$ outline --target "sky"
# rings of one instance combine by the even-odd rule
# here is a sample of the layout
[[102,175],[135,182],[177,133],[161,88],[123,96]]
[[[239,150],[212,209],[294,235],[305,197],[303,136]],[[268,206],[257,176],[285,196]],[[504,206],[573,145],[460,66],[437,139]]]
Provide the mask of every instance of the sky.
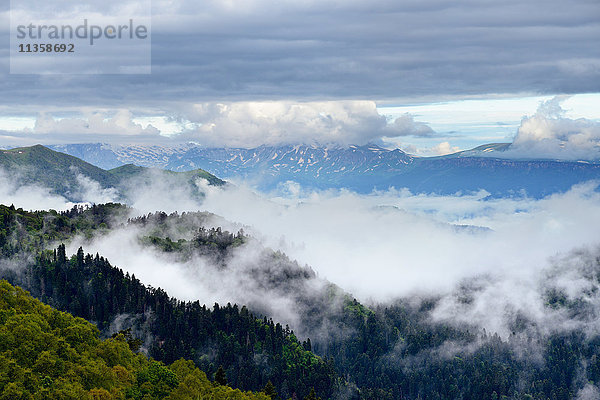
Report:
[[[0,145],[96,142],[167,144],[189,140],[203,145],[252,147],[263,143],[315,142],[343,144],[386,140],[386,144],[424,155],[463,149],[490,142],[510,142],[516,137],[523,119],[534,115],[541,102],[567,94],[562,103],[567,118],[597,121],[600,102],[600,61],[596,38],[600,36],[600,5],[596,0],[556,1],[401,1],[331,0],[327,1],[219,0],[196,2],[192,0],[152,1],[151,74],[10,74],[10,18],[17,16],[16,6],[28,0],[13,0],[13,10],[3,1],[0,36],[4,45],[0,52]],[[98,16],[118,11],[125,15],[141,1],[103,1]],[[73,58],[72,71],[91,62],[86,53]],[[60,13],[56,6],[45,6],[43,13]]]

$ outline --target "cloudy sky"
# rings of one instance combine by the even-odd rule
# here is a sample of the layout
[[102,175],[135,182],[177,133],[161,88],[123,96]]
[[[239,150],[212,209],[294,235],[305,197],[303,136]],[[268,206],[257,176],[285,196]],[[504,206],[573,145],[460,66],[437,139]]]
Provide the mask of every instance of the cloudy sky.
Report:
[[[600,35],[600,4],[597,0],[551,1],[533,0],[521,1],[402,1],[330,0],[320,1],[228,0],[198,1],[188,0],[153,0],[151,34],[151,74],[10,74],[10,23],[21,0],[15,0],[12,12],[4,1],[0,34],[4,45],[0,52],[0,147],[20,144],[70,142],[167,143],[190,140],[205,145],[250,147],[263,143],[317,142],[342,144],[381,141],[420,154],[447,152],[490,142],[510,142],[520,135],[529,140],[570,141],[560,129],[585,129],[585,139],[572,142],[597,145],[600,95],[600,57],[596,40]],[[563,95],[559,101],[564,112],[544,116],[578,123],[548,123],[534,118],[541,103]],[[118,13],[125,15],[141,3],[108,1],[95,13]],[[525,121],[533,121],[551,131],[540,133]],[[73,60],[74,66],[91,61],[82,54]],[[49,8],[48,13],[63,11]],[[82,18],[93,15],[80,12]]]

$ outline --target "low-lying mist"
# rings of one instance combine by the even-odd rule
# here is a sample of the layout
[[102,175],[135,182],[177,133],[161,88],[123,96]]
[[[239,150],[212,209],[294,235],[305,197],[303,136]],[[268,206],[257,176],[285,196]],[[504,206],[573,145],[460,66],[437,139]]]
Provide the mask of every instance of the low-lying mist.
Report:
[[[250,239],[244,244],[229,251],[225,260],[219,260],[210,255],[167,253],[140,240],[153,230],[134,226],[127,226],[89,240],[79,237],[72,241],[68,247],[68,253],[74,253],[80,245],[88,252],[103,254],[112,264],[133,274],[145,284],[163,288],[171,295],[181,300],[192,301],[197,300],[210,306],[216,302],[222,305],[233,303],[248,305],[254,310],[274,318],[280,322],[296,326],[300,324],[297,293],[312,293],[319,290],[325,283],[316,279],[311,271],[288,261],[284,256],[267,251],[255,240]],[[281,263],[278,257],[284,258]]]
[[[570,296],[577,297],[587,286],[581,283],[585,263],[580,254],[586,251],[596,252],[600,230],[600,195],[595,182],[575,186],[570,191],[537,200],[522,196],[500,199],[487,197],[487,192],[457,194],[452,196],[416,195],[404,190],[392,190],[363,195],[347,191],[306,191],[291,181],[276,193],[260,194],[241,184],[220,188],[203,186],[205,196],[199,207],[242,225],[267,246],[281,250],[300,263],[310,265],[320,277],[335,283],[367,303],[392,301],[402,297],[434,297],[440,300],[432,315],[437,320],[474,323],[505,336],[510,332],[507,314],[521,313],[536,323],[568,328],[568,324],[560,322],[560,310],[549,317],[546,305],[549,275],[566,288]],[[154,209],[152,198],[153,188],[149,189],[134,201],[149,210]],[[479,288],[470,292],[475,299],[467,303],[456,301],[458,293],[471,284]],[[568,273],[557,274],[557,261]],[[175,210],[177,201],[173,200],[168,203]]]
[[353,292],[362,299],[384,300],[416,293],[430,294],[453,288],[462,279],[477,275],[535,275],[547,266],[549,258],[576,248],[597,243],[600,229],[600,194],[595,191],[596,184],[578,185],[565,194],[559,194],[540,200],[533,200],[525,197],[487,200],[486,193],[449,196],[417,195],[395,190],[367,195],[360,195],[349,192],[296,193],[285,197],[269,198],[260,197],[240,186],[225,190],[209,191],[203,205],[204,209],[255,228],[270,246],[280,248],[293,258],[310,265],[322,276]]
[[[145,283],[165,288],[171,295],[185,299],[199,299],[207,304],[232,302],[261,304],[275,316],[291,323],[298,320],[287,295],[280,289],[270,292],[264,281],[255,281],[253,266],[261,263],[262,246],[282,251],[301,265],[309,265],[321,279],[309,279],[319,288],[325,278],[367,303],[388,302],[400,298],[436,298],[438,306],[432,312],[433,320],[458,323],[473,323],[504,335],[511,331],[506,314],[521,313],[533,322],[557,329],[569,329],[568,316],[561,310],[550,311],[546,306],[549,287],[559,286],[567,298],[579,298],[592,290],[586,277],[595,259],[600,231],[600,195],[594,182],[575,186],[570,191],[536,200],[523,195],[509,198],[488,198],[486,191],[448,196],[416,194],[396,189],[364,195],[344,190],[306,191],[296,183],[289,182],[274,193],[259,193],[239,182],[216,188],[198,179],[199,196],[188,188],[146,178],[143,184],[131,183],[131,188],[121,193],[134,208],[133,216],[161,210],[167,212],[208,211],[224,218],[215,217],[207,223],[235,232],[242,227],[257,240],[237,249],[226,270],[201,257],[183,261],[139,244],[139,232],[132,228],[120,229],[84,244],[85,251],[105,255],[113,264],[133,273]],[[44,189],[20,186],[3,175],[1,202],[29,208],[65,208],[72,204]],[[93,183],[85,180],[85,187],[91,200],[116,196],[113,192],[92,193]],[[466,290],[470,301],[462,300]],[[74,241],[72,247],[83,243]]]
[[18,208],[31,209],[46,209],[65,210],[72,207],[75,204],[67,200],[62,196],[53,194],[50,189],[34,185],[25,185],[21,183],[21,176],[17,173],[9,173],[0,168],[0,204],[13,205]]

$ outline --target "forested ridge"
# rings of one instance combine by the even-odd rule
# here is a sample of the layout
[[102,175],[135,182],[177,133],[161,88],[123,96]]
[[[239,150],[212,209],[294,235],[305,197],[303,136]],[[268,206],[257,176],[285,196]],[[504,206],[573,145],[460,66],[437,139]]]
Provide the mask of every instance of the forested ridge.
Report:
[[[220,365],[224,368],[227,381],[238,388],[260,390],[270,381],[279,389],[283,398],[294,396],[304,398],[314,388],[318,394],[327,397],[331,396],[335,382],[334,367],[309,351],[307,343],[300,342],[289,328],[264,317],[255,316],[244,306],[214,304],[211,308],[197,302],[182,302],[169,296],[163,289],[144,286],[138,279],[113,266],[105,259],[97,255],[84,254],[83,249],[71,257],[67,256],[64,245],[59,245],[55,251],[40,251],[34,262],[18,272],[5,271],[5,277],[24,286],[41,300],[57,308],[94,322],[105,332],[117,317],[127,317],[133,329],[145,343],[149,355],[158,360],[170,363],[182,357],[190,358],[210,376],[216,373]],[[57,215],[40,213],[5,213],[5,221],[11,219],[19,237],[29,237],[33,244],[59,238],[80,230],[87,231],[96,227],[83,222],[87,213],[100,224],[109,225],[110,216],[123,210],[116,204],[107,207],[94,207],[89,210],[77,209]],[[204,231],[200,229],[196,237],[199,246],[220,251],[242,239],[243,235],[233,235],[221,230]],[[7,251],[23,250],[23,246],[15,248],[9,243],[4,243]],[[136,219],[134,223],[143,223],[147,218]],[[20,244],[30,246],[26,239]]]
[[187,399],[210,398],[214,399],[267,400],[271,398],[264,393],[241,392],[218,382],[212,382],[192,362],[181,359],[167,365],[148,358],[142,354],[132,351],[126,332],[120,333],[109,339],[100,340],[98,328],[85,320],[57,310],[43,304],[18,287],[14,287],[4,280],[0,280],[0,400],[39,399],[107,400],[112,399],[182,400]]
[[[169,296],[163,289],[146,286],[136,278],[113,266],[101,255],[86,254],[83,248],[70,256],[62,244],[53,250],[41,250],[50,244],[67,240],[76,233],[87,236],[106,234],[119,226],[132,225],[145,227],[141,241],[145,245],[186,258],[199,253],[225,266],[229,252],[251,239],[243,232],[231,233],[224,230],[201,226],[207,216],[201,212],[184,215],[157,213],[128,220],[126,207],[114,204],[86,208],[76,208],[67,212],[29,212],[0,205],[0,247],[3,256],[1,276],[30,290],[34,296],[53,306],[94,322],[106,336],[119,324],[119,329],[131,329],[149,355],[168,364],[182,358],[190,359],[212,379],[223,366],[221,377],[233,386],[246,390],[261,390],[270,380],[281,398],[310,396],[312,387],[321,398],[358,399],[574,399],[581,390],[600,383],[600,337],[592,331],[573,330],[548,334],[539,331],[527,321],[515,314],[513,332],[507,339],[470,325],[461,327],[430,321],[429,312],[436,306],[437,298],[399,300],[394,303],[367,307],[331,284],[320,292],[289,294],[302,308],[301,331],[310,335],[300,339],[291,331],[301,327],[286,327],[242,305],[230,304],[203,305],[198,302],[182,302]],[[304,287],[279,281],[299,282],[314,279],[314,273],[281,256],[275,256],[276,263],[257,266],[276,276],[272,283],[291,290]],[[583,301],[569,302],[561,292],[548,292],[547,307],[562,310],[580,319],[595,312]],[[597,259],[590,280],[600,286],[600,263]],[[181,228],[182,237],[169,237],[173,225]]]
[[265,317],[261,319],[249,312],[247,308],[229,304],[222,306],[216,303],[211,308],[197,302],[182,302],[169,296],[163,289],[144,286],[138,279],[110,265],[108,261],[99,256],[85,255],[82,249],[74,256],[67,258],[64,245],[60,245],[55,253],[45,252],[22,274],[29,290],[44,302],[96,323],[100,329],[107,330],[116,317],[127,317],[135,331],[147,346],[149,355],[158,360],[170,363],[182,357],[191,358],[203,370],[210,375],[216,373],[218,366],[224,366],[228,382],[237,387],[256,390],[261,389],[270,380],[276,387],[286,389],[290,396],[295,393],[301,396],[307,395],[312,387],[326,396],[331,395],[334,382],[333,366],[325,363],[298,341],[291,330]]

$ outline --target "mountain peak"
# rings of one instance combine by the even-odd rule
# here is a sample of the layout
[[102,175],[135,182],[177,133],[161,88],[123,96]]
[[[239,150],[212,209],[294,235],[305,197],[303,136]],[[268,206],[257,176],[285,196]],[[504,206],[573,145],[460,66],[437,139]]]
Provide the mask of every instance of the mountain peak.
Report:
[[[367,193],[377,190],[406,188],[417,193],[450,193],[486,190],[494,195],[510,195],[524,190],[531,196],[542,196],[559,191],[567,190],[574,184],[600,177],[600,165],[563,161],[510,159],[502,154],[511,145],[507,143],[492,143],[479,146],[473,149],[438,157],[419,157],[407,154],[399,149],[386,149],[375,143],[361,145],[338,146],[308,145],[265,145],[250,149],[238,148],[208,148],[197,146],[171,147],[122,146],[111,151],[83,145],[66,145],[62,150],[93,163],[111,161],[111,169],[126,164],[133,164],[145,167],[157,167],[179,172],[201,169],[223,178],[246,179],[256,184],[259,189],[273,190],[286,181],[295,181],[308,188],[326,189],[333,188],[344,188]],[[119,171],[124,173],[134,167],[128,167]]]

